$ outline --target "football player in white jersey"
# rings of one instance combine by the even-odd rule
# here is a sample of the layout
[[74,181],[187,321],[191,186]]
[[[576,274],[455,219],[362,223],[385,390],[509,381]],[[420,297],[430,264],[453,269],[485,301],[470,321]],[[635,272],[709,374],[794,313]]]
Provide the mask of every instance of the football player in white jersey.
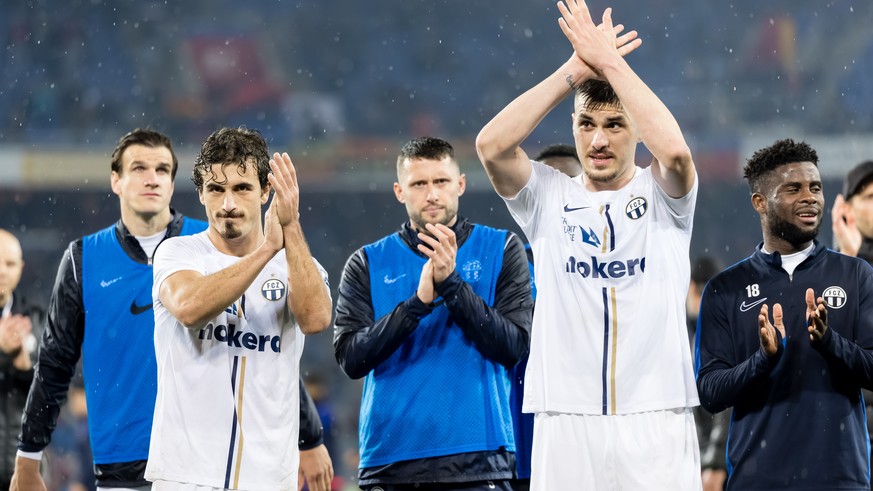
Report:
[[[604,12],[601,25],[595,25],[583,0],[559,2],[560,26],[575,52],[557,71],[510,103],[478,134],[476,149],[492,184],[532,244],[537,291],[530,358],[525,379],[524,411],[535,413],[531,489],[639,489],[686,490],[701,489],[699,451],[691,407],[698,405],[685,322],[684,304],[689,282],[688,250],[698,181],[690,152],[674,116],[622,58],[640,45],[634,30],[619,37],[624,26],[613,26],[610,8]],[[570,94],[575,94],[571,129],[584,170],[581,183],[529,158],[520,146],[541,120]],[[637,168],[633,156],[639,141],[655,156],[648,168]]]
[[[303,334],[314,334],[326,328],[331,321],[331,304],[326,273],[310,253],[300,225],[296,172],[287,154],[274,154],[268,165],[267,144],[255,130],[224,128],[213,133],[203,145],[194,168],[194,181],[208,218],[209,229],[199,234],[166,241],[154,259],[155,348],[158,361],[158,393],[146,476],[157,490],[224,489],[296,489],[299,456],[297,448],[299,399],[298,390],[299,359],[303,346]],[[261,208],[269,198],[271,188],[275,192],[262,227]]]

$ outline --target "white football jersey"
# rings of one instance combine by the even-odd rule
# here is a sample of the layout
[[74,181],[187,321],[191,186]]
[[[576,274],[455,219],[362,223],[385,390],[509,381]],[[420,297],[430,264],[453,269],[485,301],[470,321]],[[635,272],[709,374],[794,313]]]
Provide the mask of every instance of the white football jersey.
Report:
[[[304,338],[287,306],[288,284],[284,250],[274,256],[241,297],[202,328],[188,330],[160,302],[158,291],[163,281],[176,271],[189,270],[211,275],[236,263],[240,258],[219,253],[204,233],[168,239],[158,248],[154,263],[155,348],[158,367],[158,390],[145,479],[191,483],[229,489],[261,490],[270,489],[297,490],[299,410],[298,375]],[[323,267],[317,265],[325,281],[327,277]]]
[[698,402],[686,326],[685,303],[690,277],[689,250],[697,182],[686,196],[678,199],[669,198],[654,180],[650,169],[637,168],[632,181],[617,191],[590,192],[584,185],[543,164],[534,161],[531,179],[516,197],[505,200],[512,215],[532,244],[537,295],[530,354],[525,381],[523,411],[611,415],[696,406]]

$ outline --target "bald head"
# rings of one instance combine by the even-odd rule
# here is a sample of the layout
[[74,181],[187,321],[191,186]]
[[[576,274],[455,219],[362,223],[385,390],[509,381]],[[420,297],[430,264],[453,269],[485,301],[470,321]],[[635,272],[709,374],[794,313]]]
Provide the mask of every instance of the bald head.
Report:
[[0,307],[5,306],[14,290],[17,286],[20,279],[24,263],[20,243],[14,235],[4,229],[0,229]]

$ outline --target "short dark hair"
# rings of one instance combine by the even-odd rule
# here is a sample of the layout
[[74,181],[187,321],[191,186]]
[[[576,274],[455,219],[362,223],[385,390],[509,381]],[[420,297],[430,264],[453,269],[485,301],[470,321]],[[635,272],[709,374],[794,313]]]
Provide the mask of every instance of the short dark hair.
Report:
[[802,141],[796,142],[790,138],[777,141],[771,145],[755,152],[743,170],[745,179],[747,179],[752,193],[760,192],[760,186],[764,176],[780,166],[792,163],[809,162],[817,167],[818,161],[818,156],[815,150],[808,144]]
[[576,148],[573,146],[565,144],[553,144],[544,148],[535,156],[533,160],[541,162],[545,159],[552,158],[561,158],[565,157],[574,159],[578,161],[580,160],[578,156]]
[[589,79],[578,86],[576,90],[576,101],[580,98],[584,98],[584,109],[593,111],[603,109],[609,107],[621,107],[621,102],[614,90],[608,82],[596,79]]
[[199,192],[205,181],[205,176],[216,177],[212,169],[212,165],[221,164],[223,170],[226,165],[237,165],[239,173],[245,173],[250,162],[256,166],[259,182],[262,189],[267,186],[270,169],[267,145],[261,134],[256,130],[243,127],[231,128],[226,127],[213,132],[204,142],[195,161],[192,180]]
[[150,129],[136,128],[120,138],[111,156],[111,170],[121,176],[123,169],[121,159],[124,152],[127,148],[133,145],[140,145],[155,148],[165,147],[169,150],[172,157],[172,162],[171,175],[174,180],[178,168],[178,160],[172,146],[171,140],[165,134]]
[[405,160],[417,158],[432,160],[439,160],[448,157],[454,160],[454,150],[451,144],[444,140],[438,138],[425,136],[413,139],[404,144],[402,147],[396,163],[398,175]]

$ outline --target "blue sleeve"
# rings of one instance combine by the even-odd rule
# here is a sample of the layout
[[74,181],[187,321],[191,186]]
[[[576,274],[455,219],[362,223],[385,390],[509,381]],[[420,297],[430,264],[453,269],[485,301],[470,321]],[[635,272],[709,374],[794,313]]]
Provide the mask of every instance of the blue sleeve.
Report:
[[695,349],[695,367],[698,389],[701,405],[709,412],[716,413],[735,405],[764,382],[782,357],[784,342],[780,344],[779,350],[775,356],[769,358],[761,347],[750,356],[735,352],[732,331],[741,326],[732,326],[724,310],[723,301],[710,282],[705,288],[702,298],[698,321]]
[[865,263],[859,274],[858,288],[859,308],[857,319],[857,326],[840,326],[842,333],[855,333],[855,341],[851,340],[829,327],[821,341],[812,343],[814,348],[820,352],[828,361],[828,363],[845,373],[861,387],[873,391],[873,333],[873,275],[870,266]]

